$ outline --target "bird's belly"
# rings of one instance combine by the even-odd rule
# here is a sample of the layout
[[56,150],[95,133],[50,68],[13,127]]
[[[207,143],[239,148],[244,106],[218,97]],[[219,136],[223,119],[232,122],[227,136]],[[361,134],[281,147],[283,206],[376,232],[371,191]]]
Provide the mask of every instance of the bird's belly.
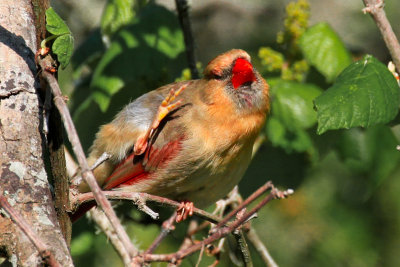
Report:
[[192,201],[198,207],[205,207],[213,203],[227,195],[240,180],[243,176],[250,162],[252,149],[252,143],[238,148],[226,151],[221,155],[214,155],[214,157],[201,163],[199,168],[197,168],[184,179],[179,180],[179,177],[174,184],[173,181],[171,185],[173,189],[168,196],[169,197],[178,200]]
[[200,156],[188,153],[182,158],[177,158],[173,160],[163,169],[158,171],[153,175],[132,185],[119,188],[116,190],[142,192],[162,196],[178,201],[189,201],[194,202],[194,205],[201,208],[208,206],[227,195],[240,180],[243,176],[250,162],[253,144],[252,140],[248,140],[245,144],[235,144],[220,153],[212,153]]
[[[232,168],[228,170],[224,173],[219,174],[200,177],[190,177],[188,180],[189,185],[185,191],[179,195],[179,199],[185,200],[189,200],[195,203],[195,206],[200,207],[205,207],[210,205],[220,199],[224,197],[232,190],[234,186],[238,184],[244,173],[247,168],[248,164],[244,165],[238,166],[232,166]],[[194,180],[197,179],[203,181],[197,185],[201,185],[196,187],[190,185],[189,180]]]

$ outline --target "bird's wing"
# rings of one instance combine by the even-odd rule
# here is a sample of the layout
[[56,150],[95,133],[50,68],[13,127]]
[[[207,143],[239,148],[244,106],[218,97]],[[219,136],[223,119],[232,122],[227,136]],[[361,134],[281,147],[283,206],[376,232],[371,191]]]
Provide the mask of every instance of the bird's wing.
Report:
[[184,138],[182,136],[169,141],[161,146],[159,144],[155,145],[154,144],[150,145],[144,155],[137,155],[131,154],[125,159],[118,164],[110,176],[106,180],[103,187],[106,191],[114,188],[133,185],[138,182],[151,177],[151,174],[166,166],[170,160],[176,157],[181,150],[181,143]]
[[[132,153],[124,157],[116,166],[109,177],[104,181],[103,188],[107,190],[118,187],[131,185],[137,182],[150,177],[152,173],[163,167],[181,151],[181,142],[185,139],[184,130],[180,122],[183,116],[191,105],[188,102],[188,94],[183,96],[179,95],[176,100],[183,99],[183,105],[173,111],[162,121],[149,142],[146,152],[142,155],[135,155]],[[137,115],[143,114],[145,109],[152,114],[146,116],[154,116],[159,104],[155,106],[154,102],[161,103],[162,99],[166,96],[171,88],[176,90],[185,85],[190,85],[190,82],[182,82],[167,87],[163,87],[150,93],[146,96],[138,99],[131,104],[131,107],[123,111],[132,113],[137,112],[136,117],[132,119],[138,121],[135,125],[139,122],[140,118]]]

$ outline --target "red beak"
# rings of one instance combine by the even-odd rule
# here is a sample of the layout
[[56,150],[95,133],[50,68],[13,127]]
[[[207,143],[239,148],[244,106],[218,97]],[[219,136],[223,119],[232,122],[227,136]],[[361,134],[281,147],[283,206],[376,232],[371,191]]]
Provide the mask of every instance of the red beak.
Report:
[[232,79],[232,84],[235,89],[236,89],[240,86],[246,83],[255,81],[257,79],[256,78],[253,72],[253,67],[251,63],[246,60],[242,58],[238,58],[236,61],[232,71],[233,74]]

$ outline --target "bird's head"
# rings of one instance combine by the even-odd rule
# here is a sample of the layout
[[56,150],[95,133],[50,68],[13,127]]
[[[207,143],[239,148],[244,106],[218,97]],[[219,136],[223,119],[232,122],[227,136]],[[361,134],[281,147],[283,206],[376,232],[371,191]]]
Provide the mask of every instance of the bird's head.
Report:
[[244,51],[239,49],[234,49],[218,56],[209,62],[204,71],[204,77],[215,85],[223,86],[223,90],[227,93],[234,103],[238,111],[243,112],[266,111],[268,108],[269,99],[268,92],[268,86],[265,81],[252,65],[250,56]]

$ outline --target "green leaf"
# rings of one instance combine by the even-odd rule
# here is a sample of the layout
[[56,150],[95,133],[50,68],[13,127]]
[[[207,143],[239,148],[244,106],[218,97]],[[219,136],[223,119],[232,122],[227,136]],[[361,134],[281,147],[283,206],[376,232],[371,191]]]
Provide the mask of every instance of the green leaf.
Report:
[[313,85],[280,80],[270,81],[272,98],[271,115],[267,124],[267,133],[270,140],[274,145],[282,147],[289,152],[294,150],[298,152],[309,151],[312,147],[312,142],[306,130],[311,127],[317,122],[316,113],[313,108],[313,99],[321,94],[322,90],[319,88]]
[[351,57],[343,43],[333,29],[327,23],[318,23],[308,29],[301,37],[299,45],[307,61],[317,69],[321,73],[325,76],[328,81],[333,81],[342,70],[352,62]]
[[50,6],[50,8],[46,10],[46,30],[52,34],[55,35],[71,34],[70,30],[66,24],[56,12]]
[[101,29],[103,34],[110,35],[114,33],[122,26],[126,25],[132,21],[135,15],[134,8],[135,0],[109,0],[106,5],[101,19]]
[[398,166],[400,159],[400,155],[399,151],[395,149],[398,144],[397,140],[390,128],[386,126],[379,126],[373,127],[367,131],[366,136],[366,141],[368,146],[367,155],[369,155],[371,164],[369,175],[371,179],[371,185],[375,188],[383,182]]
[[275,116],[271,116],[268,120],[266,127],[267,133],[269,139],[273,145],[281,147],[287,151],[285,152],[290,152],[294,151],[301,152],[307,151],[311,152],[313,150],[312,145],[313,147],[312,141],[308,133],[304,130],[300,128],[295,130],[290,129],[285,127]]
[[133,23],[123,27],[113,35],[110,45],[100,60],[94,72],[91,84],[94,96],[94,100],[104,113],[108,108],[114,95],[124,88],[129,89],[130,98],[136,97],[163,84],[174,81],[175,77],[179,76],[184,64],[183,56],[184,48],[183,36],[175,15],[170,11],[165,8],[155,4],[150,3],[141,9],[137,17]]
[[362,127],[368,127],[373,125],[386,123],[394,119],[398,112],[399,106],[399,87],[393,75],[385,66],[372,56],[367,55],[361,60],[352,64],[343,71],[338,77],[335,84],[317,98],[315,100],[315,107],[317,111],[318,125],[318,134],[321,134],[328,130],[361,126]]
[[271,94],[273,99],[272,104],[272,110],[274,115],[280,119],[286,127],[293,129],[301,128],[306,129],[312,126],[317,122],[317,118],[315,110],[313,108],[313,101],[317,96],[321,94],[322,90],[316,86],[310,84],[306,84],[287,81],[281,81],[272,86],[271,87]]
[[352,171],[362,174],[369,178],[368,183],[371,190],[374,189],[384,181],[398,165],[400,158],[400,154],[395,148],[398,143],[391,129],[388,126],[380,125],[366,129],[354,128],[343,132],[337,145],[337,150],[341,158]]
[[57,37],[52,46],[53,53],[54,52],[57,56],[58,61],[59,61],[62,68],[63,70],[68,65],[72,55],[74,46],[74,40],[72,36],[73,35],[67,34]]
[[55,38],[52,48],[53,52],[57,55],[57,58],[60,64],[63,69],[68,65],[73,52],[74,44],[74,40],[70,31],[66,24],[58,15],[52,8],[46,9],[46,27],[47,31],[54,35],[45,39],[42,43],[43,46],[46,41],[48,42]]

